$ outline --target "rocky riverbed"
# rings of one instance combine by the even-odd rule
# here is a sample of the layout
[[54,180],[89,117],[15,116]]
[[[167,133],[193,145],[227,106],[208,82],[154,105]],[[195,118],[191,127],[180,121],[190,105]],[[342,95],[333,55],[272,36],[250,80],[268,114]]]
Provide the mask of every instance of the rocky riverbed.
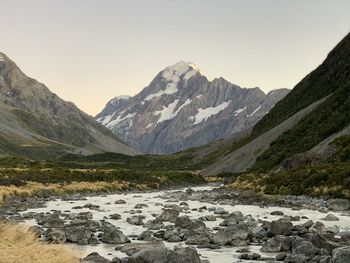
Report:
[[188,189],[154,192],[132,193],[121,193],[95,196],[79,194],[57,198],[45,195],[37,198],[11,198],[1,209],[0,214],[8,220],[31,225],[39,238],[52,243],[63,243],[80,251],[86,262],[172,262],[176,263],[207,262],[217,263],[226,262],[282,262],[297,263],[301,262],[340,263],[350,262],[350,202],[346,200],[328,200],[289,196],[281,197],[263,197],[250,193],[234,192],[213,186],[205,186]]

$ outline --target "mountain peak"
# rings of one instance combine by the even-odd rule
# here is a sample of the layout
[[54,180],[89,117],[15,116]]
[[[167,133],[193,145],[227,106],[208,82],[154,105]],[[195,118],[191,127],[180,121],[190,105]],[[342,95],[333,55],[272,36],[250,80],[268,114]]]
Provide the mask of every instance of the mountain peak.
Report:
[[180,61],[172,65],[165,68],[162,72],[162,77],[167,80],[173,82],[178,82],[180,78],[181,77],[182,77],[187,80],[193,76],[197,73],[201,71],[199,69],[194,63],[190,62],[186,62],[182,60],[180,60]]

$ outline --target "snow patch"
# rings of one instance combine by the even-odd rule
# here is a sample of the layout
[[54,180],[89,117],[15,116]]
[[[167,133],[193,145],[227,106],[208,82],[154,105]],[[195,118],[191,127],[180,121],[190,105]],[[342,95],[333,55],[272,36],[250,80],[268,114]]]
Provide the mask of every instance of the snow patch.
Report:
[[252,117],[261,107],[261,103],[251,114],[247,115],[247,117]]
[[166,94],[169,95],[176,93],[178,91],[177,87],[177,83],[175,83],[171,82],[173,83],[168,83],[165,89],[166,90],[161,90],[156,93],[148,95],[144,100],[144,101],[148,101],[152,99],[157,97],[161,97],[161,96]]
[[1,53],[0,56],[0,61],[5,61],[5,59]]
[[160,118],[158,119],[156,124],[160,123],[166,120],[172,119],[173,117],[173,113],[179,101],[179,99],[176,99],[175,101],[171,103],[167,106],[165,106],[161,111],[157,111],[153,114],[157,116],[160,114]]
[[195,122],[191,125],[195,125],[207,120],[210,117],[217,114],[223,110],[229,105],[231,101],[227,101],[229,102],[224,102],[218,106],[205,108],[206,109],[200,108],[199,107],[198,112],[194,118]]
[[160,114],[161,115],[156,124],[157,124],[166,120],[168,120],[172,119],[177,116],[180,111],[186,106],[190,104],[193,101],[189,99],[188,99],[181,105],[180,105],[176,111],[175,111],[177,104],[178,106],[179,99],[177,99],[172,103],[171,103],[160,111],[157,111],[153,114],[157,116]]
[[239,109],[234,112],[234,116],[237,116],[238,115],[245,110],[246,110],[247,106],[246,106],[243,108]]
[[124,122],[128,123],[128,127],[129,129],[132,125],[133,118],[135,117],[136,113],[132,113],[134,114],[128,114],[122,118],[120,114],[115,120],[113,120],[106,125],[107,128],[111,129],[113,128],[122,122]]
[[114,112],[111,114],[97,119],[98,122],[104,125],[107,125],[113,117],[114,116],[116,112]]
[[195,97],[198,98],[196,99],[200,99],[203,95],[201,94]]

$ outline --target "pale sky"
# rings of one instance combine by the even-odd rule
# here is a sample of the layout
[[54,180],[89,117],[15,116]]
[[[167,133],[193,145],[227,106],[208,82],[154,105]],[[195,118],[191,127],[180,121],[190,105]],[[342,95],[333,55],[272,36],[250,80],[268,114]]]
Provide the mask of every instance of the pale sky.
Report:
[[344,0],[146,0],[0,0],[0,50],[8,55],[28,75],[47,85],[51,90],[64,99],[71,101],[89,114],[94,115],[101,111],[108,100],[118,95],[133,95],[141,91],[163,68],[180,60],[190,61],[196,64],[209,79],[221,76],[238,85],[245,87],[259,87],[265,91],[281,87],[291,88],[324,60],[328,52],[350,31],[350,0]]

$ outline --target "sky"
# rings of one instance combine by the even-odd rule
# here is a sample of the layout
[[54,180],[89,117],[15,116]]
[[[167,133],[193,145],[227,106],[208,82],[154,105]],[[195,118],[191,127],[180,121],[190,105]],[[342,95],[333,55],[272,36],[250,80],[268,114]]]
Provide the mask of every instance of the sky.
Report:
[[350,30],[350,0],[170,0],[10,0],[0,0],[0,51],[5,53],[28,75],[42,82],[63,99],[71,101],[87,113],[94,115],[101,111],[107,101],[118,95],[135,95],[148,85],[155,76],[165,67],[182,60],[195,63],[210,80],[216,77],[222,77],[242,87],[259,87],[266,92],[278,88],[292,88],[307,74],[321,63],[329,52]]

